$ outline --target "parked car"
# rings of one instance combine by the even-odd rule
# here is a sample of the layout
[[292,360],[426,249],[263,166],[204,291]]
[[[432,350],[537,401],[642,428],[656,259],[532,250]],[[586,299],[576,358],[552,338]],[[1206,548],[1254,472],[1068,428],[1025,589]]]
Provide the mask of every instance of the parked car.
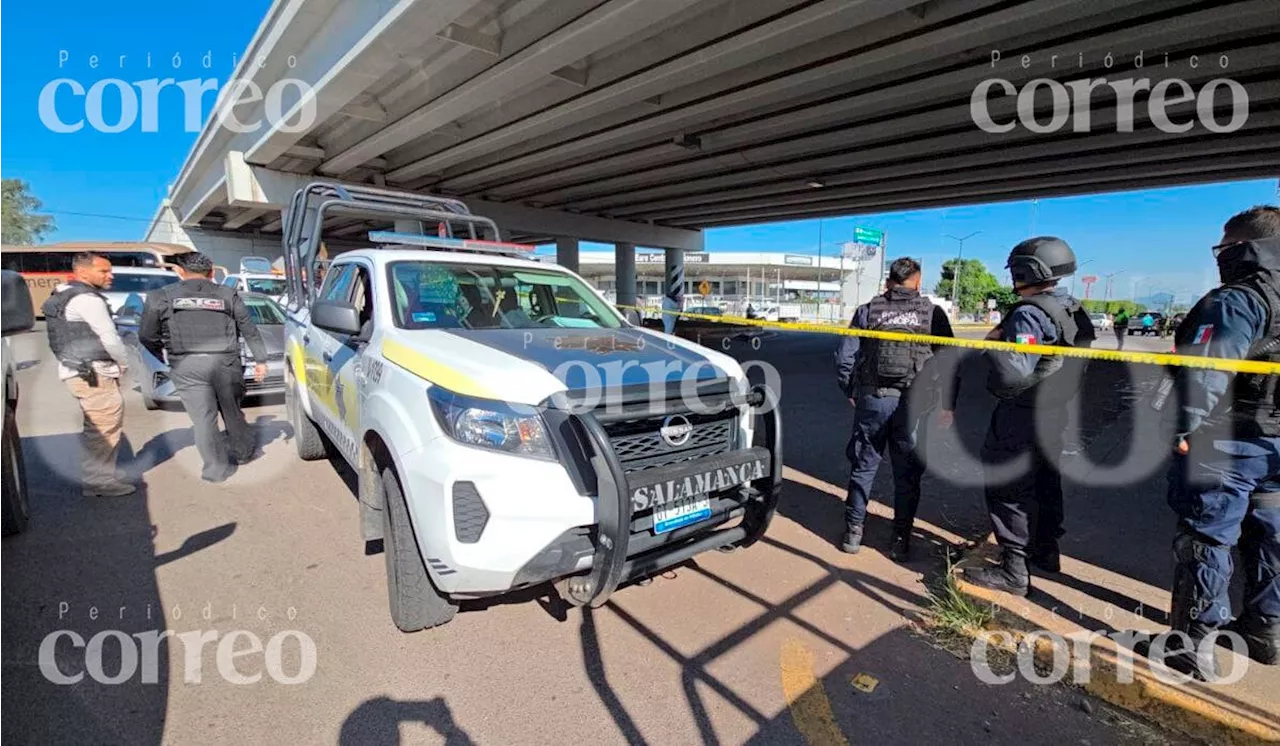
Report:
[[1095,328],[1100,331],[1104,331],[1112,329],[1112,325],[1113,323],[1111,317],[1104,313],[1090,313],[1089,317]]
[[[262,382],[254,381],[254,365],[244,340],[240,339],[241,355],[245,363],[246,396],[260,396],[284,393],[284,313],[280,306],[268,296],[257,293],[240,293],[261,335],[268,351],[267,374]],[[170,376],[167,360],[159,360],[141,345],[137,333],[143,307],[143,301],[136,295],[131,297],[116,315],[116,323],[122,338],[130,348],[133,358],[130,368],[146,408],[150,410],[159,409],[163,404],[181,402]]]
[[222,284],[235,288],[242,293],[259,293],[269,296],[278,303],[281,303],[286,291],[286,280],[283,276],[273,273],[241,272],[241,273],[229,275],[223,280]]
[[111,311],[114,315],[131,296],[136,294],[144,301],[148,292],[181,281],[179,275],[170,269],[153,267],[114,267],[112,271],[113,278],[110,288],[101,292],[106,298]]
[[2,469],[2,489],[0,493],[0,533],[6,536],[22,532],[26,528],[29,514],[27,480],[16,414],[19,395],[16,373],[17,366],[10,345],[10,336],[29,331],[34,327],[35,319],[30,291],[23,277],[17,271],[3,270],[0,274],[2,329],[3,335],[0,339],[0,360],[3,366],[4,392],[3,432],[0,436],[0,454]]

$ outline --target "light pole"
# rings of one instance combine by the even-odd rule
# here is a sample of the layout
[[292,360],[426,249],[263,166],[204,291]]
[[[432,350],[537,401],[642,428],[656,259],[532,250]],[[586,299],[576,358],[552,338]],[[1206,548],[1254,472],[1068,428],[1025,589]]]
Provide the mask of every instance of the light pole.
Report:
[[1110,297],[1112,285],[1112,279],[1113,277],[1123,273],[1123,270],[1104,275],[1106,279],[1104,303],[1110,300]]
[[981,233],[981,231],[976,231],[964,237],[956,237],[948,234],[944,237],[950,238],[959,242],[959,250],[955,272],[953,274],[952,302],[957,318],[959,315],[958,292],[960,285],[960,279],[962,267],[963,251],[963,246],[965,241]]
[[[1076,273],[1072,275],[1070,292],[1073,297],[1075,296],[1075,288],[1076,278],[1079,273],[1079,270],[1088,264],[1095,261],[1091,259],[1077,265]],[[1087,285],[1086,287],[1086,293],[1088,293]]]

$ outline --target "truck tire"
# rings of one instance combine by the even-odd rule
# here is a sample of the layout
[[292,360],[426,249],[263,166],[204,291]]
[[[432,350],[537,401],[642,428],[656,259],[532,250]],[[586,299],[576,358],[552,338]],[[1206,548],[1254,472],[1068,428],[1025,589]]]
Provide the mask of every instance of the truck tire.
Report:
[[26,529],[29,516],[27,481],[20,438],[16,421],[16,414],[6,401],[4,412],[3,426],[2,497],[0,501],[0,533],[6,536],[20,533]]
[[431,581],[413,531],[399,481],[393,469],[387,467],[381,473],[382,488],[385,498],[383,513],[383,541],[391,618],[401,632],[413,632],[442,625],[452,620],[457,611],[457,604],[439,592]]
[[316,425],[305,412],[297,400],[296,382],[290,374],[286,387],[286,410],[293,433],[297,454],[301,460],[312,461],[326,458],[327,449],[322,435]]

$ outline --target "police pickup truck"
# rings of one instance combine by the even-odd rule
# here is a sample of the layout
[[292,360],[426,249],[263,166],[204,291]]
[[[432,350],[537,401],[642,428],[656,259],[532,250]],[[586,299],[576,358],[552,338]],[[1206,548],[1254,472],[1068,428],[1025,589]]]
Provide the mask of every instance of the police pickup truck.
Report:
[[[406,633],[442,624],[454,617],[460,599],[495,596],[550,582],[571,604],[601,606],[621,583],[649,576],[708,550],[749,546],[763,535],[774,513],[781,481],[781,436],[776,394],[763,385],[751,386],[737,361],[691,342],[635,326],[581,277],[565,269],[524,258],[530,248],[502,242],[494,222],[472,214],[461,201],[378,189],[315,183],[296,193],[285,221],[285,265],[289,286],[286,331],[286,401],[299,457],[312,461],[335,451],[356,470],[363,539],[383,542],[392,620]],[[370,227],[400,224],[400,232],[373,230],[363,247],[324,246],[330,259],[317,288],[320,226],[333,215],[369,221]],[[405,233],[403,220],[419,228]]]

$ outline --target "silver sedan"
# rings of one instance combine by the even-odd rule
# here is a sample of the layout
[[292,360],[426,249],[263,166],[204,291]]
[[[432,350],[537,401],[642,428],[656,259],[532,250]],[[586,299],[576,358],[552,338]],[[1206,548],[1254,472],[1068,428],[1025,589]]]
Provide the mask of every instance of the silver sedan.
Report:
[[[133,358],[130,372],[147,409],[159,409],[163,403],[180,403],[167,362],[158,359],[142,346],[137,335],[143,306],[142,299],[136,295],[129,298],[115,315],[116,326],[122,338],[129,347]],[[257,293],[240,293],[241,297],[260,332],[268,352],[266,377],[260,382],[255,380],[252,359],[244,340],[240,339],[241,357],[246,361],[245,370],[246,397],[284,394],[284,313],[278,304],[268,296]]]

